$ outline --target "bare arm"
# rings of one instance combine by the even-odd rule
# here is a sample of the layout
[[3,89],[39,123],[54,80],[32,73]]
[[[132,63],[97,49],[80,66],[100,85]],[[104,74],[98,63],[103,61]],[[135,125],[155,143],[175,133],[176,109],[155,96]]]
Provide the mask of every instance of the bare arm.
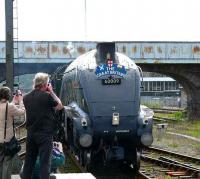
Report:
[[57,106],[54,108],[57,110],[61,110],[63,107],[61,100],[58,98],[56,94],[52,91],[51,93],[50,91],[51,96],[58,102]]
[[50,83],[48,86],[48,89],[47,89],[50,93],[52,97],[53,97],[55,101],[57,101],[58,104],[57,105],[55,108],[56,110],[60,110],[64,107],[63,106],[61,101],[54,92]]

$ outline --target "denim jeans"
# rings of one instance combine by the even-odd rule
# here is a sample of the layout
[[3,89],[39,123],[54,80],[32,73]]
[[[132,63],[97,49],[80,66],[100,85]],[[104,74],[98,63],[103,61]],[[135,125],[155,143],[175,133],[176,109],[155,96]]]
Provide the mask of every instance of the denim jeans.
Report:
[[24,166],[22,174],[22,179],[31,179],[32,177],[33,172],[36,160],[38,155],[39,155],[40,161],[40,178],[43,179],[49,179],[50,175],[51,158],[52,150],[53,136],[48,134],[40,133],[29,133],[27,134],[26,149],[26,153]]

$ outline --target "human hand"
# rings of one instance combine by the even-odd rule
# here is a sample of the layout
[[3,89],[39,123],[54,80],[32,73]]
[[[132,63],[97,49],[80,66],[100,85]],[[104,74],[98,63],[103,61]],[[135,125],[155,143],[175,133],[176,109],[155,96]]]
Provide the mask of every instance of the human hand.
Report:
[[51,94],[53,91],[53,89],[51,83],[48,83],[47,86],[47,92],[48,90]]
[[58,142],[58,147],[59,151],[63,153],[63,149],[62,144],[61,142]]
[[13,102],[15,104],[19,104],[23,101],[23,97],[21,91],[19,90],[18,89],[13,97],[12,103]]

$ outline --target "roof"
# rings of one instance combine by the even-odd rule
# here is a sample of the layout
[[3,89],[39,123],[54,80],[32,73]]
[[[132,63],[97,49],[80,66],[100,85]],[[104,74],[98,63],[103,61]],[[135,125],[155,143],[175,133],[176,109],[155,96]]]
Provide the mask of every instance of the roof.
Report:
[[143,81],[177,81],[173,79],[174,78],[166,77],[143,77]]

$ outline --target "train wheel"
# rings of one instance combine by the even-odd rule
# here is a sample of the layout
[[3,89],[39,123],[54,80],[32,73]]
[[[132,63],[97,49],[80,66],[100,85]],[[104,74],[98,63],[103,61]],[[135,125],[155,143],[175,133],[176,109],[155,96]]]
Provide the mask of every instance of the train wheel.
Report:
[[67,129],[67,119],[65,119],[64,122],[64,128],[65,136],[64,134],[65,140],[66,142],[68,140]]
[[80,164],[84,167],[87,169],[85,170],[90,170],[91,166],[91,151],[83,150],[81,150],[79,156],[80,160]]
[[66,143],[68,139],[67,131],[67,127],[65,125],[64,129],[64,133],[66,134],[64,136],[65,138]]
[[73,124],[70,128],[70,122],[71,122],[69,118],[67,118],[66,120],[65,118],[64,125],[64,138],[67,145],[69,148],[70,143],[71,145],[73,141],[73,130],[72,132],[73,128]]
[[85,167],[87,171],[90,171],[91,169],[91,161],[92,155],[91,151],[87,151],[85,158]]
[[141,151],[138,151],[136,148],[135,155],[135,159],[132,164],[133,166],[134,171],[137,172],[139,171],[140,167],[140,161],[141,155]]
[[134,149],[130,149],[126,150],[126,163],[127,165],[132,167],[135,172],[137,172],[140,168],[140,159],[141,151],[136,149],[135,147]]

